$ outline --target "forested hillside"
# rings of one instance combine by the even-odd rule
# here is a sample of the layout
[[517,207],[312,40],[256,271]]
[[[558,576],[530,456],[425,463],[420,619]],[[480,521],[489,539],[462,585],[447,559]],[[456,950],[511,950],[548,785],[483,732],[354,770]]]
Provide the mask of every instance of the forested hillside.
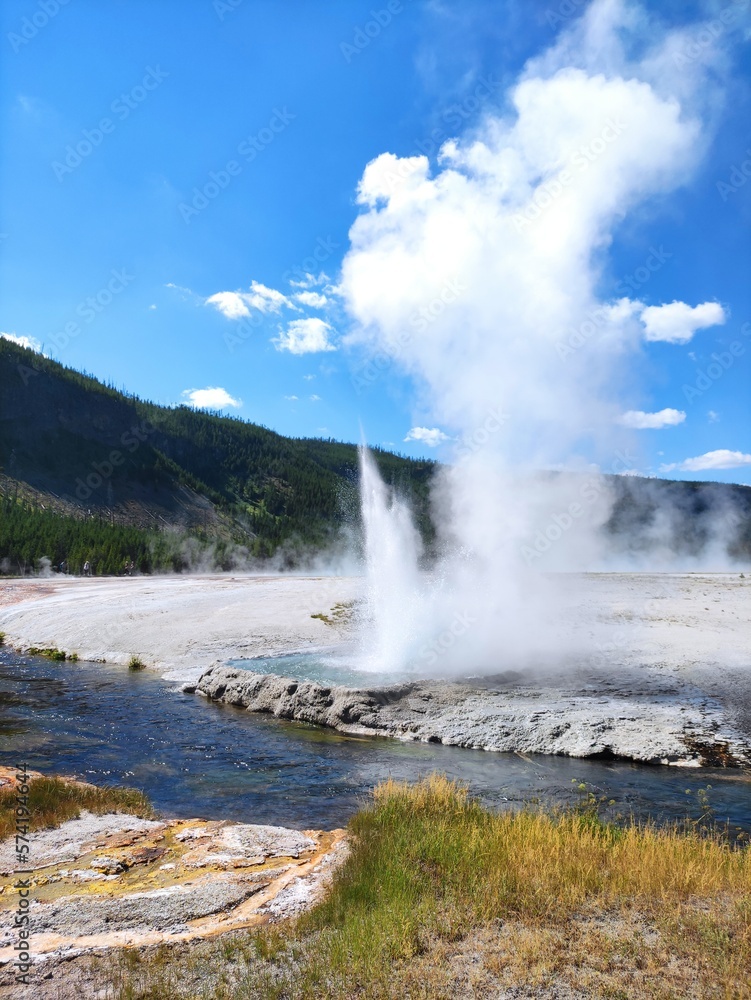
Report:
[[[183,406],[162,407],[129,395],[0,337],[0,573],[26,573],[48,564],[79,573],[88,559],[95,574],[242,568],[274,558],[276,566],[298,566],[311,554],[338,541],[343,525],[357,526],[357,447],[332,440],[287,438],[259,425]],[[671,555],[692,560],[711,550],[719,558],[751,559],[751,489],[743,486],[610,476],[611,515],[603,529],[614,558]],[[433,533],[429,515],[430,482],[437,465],[377,450],[376,457],[384,478],[410,499],[429,551]]]
[[[344,521],[356,519],[355,490],[357,463],[356,446],[328,440],[290,439],[255,424],[182,406],[161,407],[126,394],[4,339],[0,339],[0,561],[6,572],[26,572],[44,557],[57,565],[64,560],[77,572],[88,557],[98,573],[116,572],[131,560],[142,570],[186,568],[206,554],[210,565],[229,569],[246,550],[249,559],[265,559],[283,549],[287,562],[330,541]],[[435,464],[377,451],[383,476],[411,497],[422,524],[426,526],[428,486]]]

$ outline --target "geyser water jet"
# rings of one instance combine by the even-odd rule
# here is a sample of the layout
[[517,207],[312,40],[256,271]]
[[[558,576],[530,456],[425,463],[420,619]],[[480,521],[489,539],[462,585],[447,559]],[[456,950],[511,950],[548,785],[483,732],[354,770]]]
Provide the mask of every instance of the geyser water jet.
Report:
[[360,503],[367,585],[367,617],[363,625],[363,669],[397,671],[406,667],[415,653],[415,642],[419,633],[417,620],[420,610],[422,585],[419,568],[422,545],[420,536],[407,503],[383,482],[372,453],[364,444],[359,447]]
[[[409,504],[383,481],[372,453],[363,444],[359,450],[361,516],[366,573],[366,606],[361,620],[359,669],[394,676],[456,676],[498,672],[504,668],[528,665],[530,655],[551,652],[548,643],[556,617],[550,584],[522,562],[509,522],[516,503],[516,518],[522,518],[529,504],[510,477],[485,471],[485,502],[489,503],[488,519],[466,523],[460,533],[446,531],[446,524],[456,525],[456,518],[439,521],[441,550],[428,569],[421,566],[422,542]],[[438,473],[434,485],[434,508],[440,511],[441,503],[459,493],[452,480],[469,476],[465,460]]]

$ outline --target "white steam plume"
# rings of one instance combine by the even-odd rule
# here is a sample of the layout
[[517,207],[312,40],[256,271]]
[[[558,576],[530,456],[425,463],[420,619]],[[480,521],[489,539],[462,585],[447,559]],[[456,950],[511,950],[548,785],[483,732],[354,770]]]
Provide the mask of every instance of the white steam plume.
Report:
[[[457,659],[485,670],[560,647],[560,634],[547,628],[554,618],[553,594],[534,571],[534,540],[542,530],[548,567],[584,569],[595,555],[596,529],[609,514],[608,487],[595,475],[586,500],[580,477],[540,477],[540,468],[587,469],[580,455],[594,456],[606,472],[629,472],[621,451],[629,433],[616,422],[624,408],[618,379],[645,332],[637,319],[642,303],[601,301],[596,292],[603,259],[619,221],[643,201],[683,184],[702,151],[701,129],[708,105],[704,59],[675,72],[675,38],[664,34],[654,43],[639,7],[615,0],[595,0],[580,20],[544,55],[530,64],[507,95],[508,114],[489,115],[476,134],[445,143],[434,170],[426,157],[379,156],[366,166],[357,194],[363,210],[352,227],[339,290],[356,325],[350,340],[390,356],[422,387],[422,410],[459,442],[439,483],[435,502],[444,552],[416,628],[425,661],[431,658],[430,638],[467,613],[474,618],[443,663]],[[642,47],[638,62],[626,57]]]

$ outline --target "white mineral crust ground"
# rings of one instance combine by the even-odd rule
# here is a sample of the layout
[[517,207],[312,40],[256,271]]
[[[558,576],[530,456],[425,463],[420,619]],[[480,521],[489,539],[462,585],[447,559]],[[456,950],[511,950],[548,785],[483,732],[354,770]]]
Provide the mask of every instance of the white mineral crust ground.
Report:
[[[513,677],[514,664],[504,663],[484,689],[425,681],[384,710],[355,700],[361,717],[353,720],[341,695],[322,709],[318,695],[312,709],[301,694],[279,696],[277,682],[269,682],[265,707],[279,715],[320,721],[344,730],[492,749],[588,755],[610,752],[627,758],[675,763],[751,763],[751,581],[737,573],[604,573],[573,575],[565,581],[567,648],[584,650],[581,655],[567,654],[559,664],[540,664]],[[351,601],[363,592],[363,580],[351,577],[193,575],[92,580],[64,578],[6,581],[0,589],[0,628],[13,648],[56,647],[85,659],[124,664],[134,655],[172,679],[194,682],[211,665],[217,678],[226,660],[333,646],[345,638],[340,630],[311,615],[329,612],[336,603]],[[716,761],[690,747],[696,744],[717,749]]]

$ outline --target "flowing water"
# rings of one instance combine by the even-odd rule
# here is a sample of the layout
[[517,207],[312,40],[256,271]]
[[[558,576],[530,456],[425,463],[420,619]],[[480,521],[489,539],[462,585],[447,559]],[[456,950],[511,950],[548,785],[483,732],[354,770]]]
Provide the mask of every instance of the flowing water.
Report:
[[719,819],[751,832],[751,785],[739,772],[710,769],[692,770],[542,756],[526,757],[374,738],[353,738],[331,731],[254,714],[180,692],[173,683],[148,672],[132,672],[109,664],[53,663],[0,650],[0,763],[13,766],[23,761],[32,769],[77,776],[95,783],[123,783],[143,788],[158,808],[168,816],[222,818],[307,828],[343,825],[377,782],[389,777],[411,781],[437,770],[464,782],[490,806],[503,808],[533,801],[558,803],[573,801],[572,780],[583,781],[598,793],[616,800],[615,811],[660,819],[681,818],[699,813],[697,793],[711,783],[710,800]]

